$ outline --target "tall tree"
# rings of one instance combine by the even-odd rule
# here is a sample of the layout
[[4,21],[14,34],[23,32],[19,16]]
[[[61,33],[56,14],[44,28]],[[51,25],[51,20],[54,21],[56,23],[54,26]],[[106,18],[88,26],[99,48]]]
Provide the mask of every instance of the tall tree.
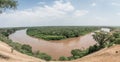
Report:
[[15,0],[0,0],[0,12],[2,13],[4,10],[9,9],[15,9],[17,6],[17,1]]
[[103,32],[95,32],[95,35],[94,33],[93,37],[99,45],[99,46],[103,47],[106,42],[110,40],[111,36],[109,33]]

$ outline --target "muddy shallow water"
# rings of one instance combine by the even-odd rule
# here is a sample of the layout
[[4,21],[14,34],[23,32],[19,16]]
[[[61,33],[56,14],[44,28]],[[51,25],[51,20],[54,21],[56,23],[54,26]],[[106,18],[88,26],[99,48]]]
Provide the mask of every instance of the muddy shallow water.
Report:
[[71,56],[71,50],[76,49],[84,49],[89,47],[90,46],[95,44],[97,42],[93,39],[92,34],[94,33],[91,33],[80,37],[65,39],[66,40],[53,41],[46,41],[44,40],[31,37],[26,34],[26,29],[22,30],[19,30],[9,36],[9,38],[15,42],[18,42],[24,44],[28,44],[32,46],[33,51],[41,50],[39,51],[46,53],[51,56],[54,58],[52,59],[57,59],[61,56]]

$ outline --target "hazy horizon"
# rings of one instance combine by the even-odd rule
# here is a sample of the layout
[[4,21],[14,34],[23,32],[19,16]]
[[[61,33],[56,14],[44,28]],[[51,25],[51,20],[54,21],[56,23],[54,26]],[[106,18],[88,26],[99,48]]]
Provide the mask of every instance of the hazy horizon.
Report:
[[8,10],[0,14],[0,27],[21,27],[38,26],[120,26],[120,0],[23,0],[18,0],[18,4],[19,4],[16,10]]

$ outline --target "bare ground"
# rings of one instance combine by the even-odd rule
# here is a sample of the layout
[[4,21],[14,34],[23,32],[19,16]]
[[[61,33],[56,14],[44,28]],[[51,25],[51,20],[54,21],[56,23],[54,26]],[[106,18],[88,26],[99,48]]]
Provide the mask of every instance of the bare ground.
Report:
[[46,62],[37,58],[32,57],[18,52],[14,50],[12,54],[11,51],[11,47],[4,43],[0,41],[0,62]]

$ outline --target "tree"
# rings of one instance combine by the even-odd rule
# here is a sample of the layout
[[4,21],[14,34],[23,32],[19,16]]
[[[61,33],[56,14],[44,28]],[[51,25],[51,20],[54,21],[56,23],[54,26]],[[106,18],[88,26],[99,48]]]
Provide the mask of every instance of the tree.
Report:
[[74,59],[77,59],[82,57],[88,54],[88,50],[85,50],[75,49],[71,51],[71,53]]
[[111,43],[120,44],[120,31],[116,31],[115,33],[114,31],[112,38],[111,39]]
[[113,33],[113,37],[118,38],[120,37],[120,32],[118,31]]
[[116,44],[120,44],[120,38],[116,38],[114,42]]
[[95,35],[94,33],[93,37],[99,45],[100,47],[104,47],[104,44],[108,41],[110,40],[111,36],[109,33],[103,32],[95,32]]
[[75,49],[71,51],[71,54],[74,56],[79,56],[80,54],[80,52],[83,52],[79,49]]
[[53,58],[45,53],[39,52],[41,51],[36,51],[35,53],[34,51],[34,56],[38,58],[46,60],[47,61],[49,61]]
[[32,47],[29,45],[23,44],[25,45],[22,45],[21,49],[27,52],[32,53]]
[[59,59],[60,61],[64,61],[68,60],[68,58],[63,56],[62,55]]
[[98,45],[95,44],[95,45],[89,47],[88,50],[88,54],[92,53],[100,49]]
[[0,0],[0,12],[3,13],[1,12],[7,9],[15,9],[17,5],[17,1],[15,0]]

